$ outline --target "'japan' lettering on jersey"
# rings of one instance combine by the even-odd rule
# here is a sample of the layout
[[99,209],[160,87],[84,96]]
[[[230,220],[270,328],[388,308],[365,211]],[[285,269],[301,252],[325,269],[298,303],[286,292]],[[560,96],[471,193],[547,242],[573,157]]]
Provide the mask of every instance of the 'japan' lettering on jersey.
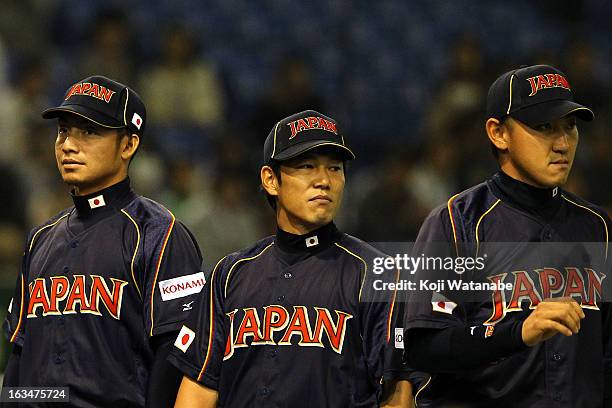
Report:
[[[603,406],[604,378],[612,372],[612,316],[604,295],[605,276],[609,271],[609,234],[610,220],[604,211],[567,192],[556,189],[537,191],[498,172],[491,179],[451,198],[448,203],[432,211],[422,227],[415,246],[417,253],[441,252],[441,243],[447,243],[447,256],[486,256],[486,268],[479,277],[476,272],[455,278],[465,281],[472,279],[495,283],[510,283],[510,289],[495,289],[466,300],[458,291],[448,290],[435,292],[419,303],[411,302],[406,309],[404,329],[442,329],[455,326],[472,328],[486,326],[485,337],[495,335],[495,324],[525,319],[540,302],[546,299],[571,296],[580,304],[586,316],[581,322],[580,333],[570,337],[557,335],[544,342],[477,369],[449,374],[434,373],[418,392],[415,399],[420,407],[456,406],[485,407],[546,407],[591,408]],[[422,271],[418,279],[427,279],[430,272]]]
[[219,406],[244,407],[293,406],[297,407],[342,406],[378,407],[382,379],[403,377],[404,369],[401,365],[401,351],[392,339],[397,315],[394,292],[371,294],[368,269],[370,264],[369,258],[379,253],[375,249],[353,237],[341,233],[331,224],[303,238],[304,251],[292,254],[280,246],[278,236],[267,238],[247,249],[224,257],[215,267],[194,311],[178,336],[169,360],[192,379],[219,392]]
[[150,338],[156,335],[179,330],[187,314],[183,307],[204,287],[205,279],[201,270],[201,255],[196,242],[187,229],[177,221],[172,213],[157,203],[133,193],[127,180],[91,196],[74,197],[76,207],[64,211],[29,234],[15,293],[5,324],[5,329],[10,341],[22,349],[18,378],[8,379],[10,383],[22,386],[66,386],[70,388],[70,402],[76,406],[143,406],[152,354]]

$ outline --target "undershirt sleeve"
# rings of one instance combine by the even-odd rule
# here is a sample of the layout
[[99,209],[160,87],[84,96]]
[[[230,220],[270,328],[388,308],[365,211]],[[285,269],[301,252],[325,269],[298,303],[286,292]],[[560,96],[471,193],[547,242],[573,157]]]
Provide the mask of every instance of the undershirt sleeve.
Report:
[[[411,368],[432,373],[455,373],[476,368],[528,348],[521,339],[522,321],[515,321],[491,326],[466,327],[458,326],[453,326],[442,329],[430,328],[418,328],[406,332],[404,355],[407,363]],[[492,333],[490,327],[494,327]]]

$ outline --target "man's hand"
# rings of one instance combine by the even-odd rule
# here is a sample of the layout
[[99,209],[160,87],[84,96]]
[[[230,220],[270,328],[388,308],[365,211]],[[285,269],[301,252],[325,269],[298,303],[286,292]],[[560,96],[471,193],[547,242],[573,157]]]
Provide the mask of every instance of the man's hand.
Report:
[[560,333],[568,337],[578,333],[580,329],[580,320],[585,317],[583,310],[573,298],[565,297],[566,298],[546,299],[538,304],[536,308],[523,323],[522,330],[522,337],[523,341],[526,345],[531,347],[552,337],[558,333]]

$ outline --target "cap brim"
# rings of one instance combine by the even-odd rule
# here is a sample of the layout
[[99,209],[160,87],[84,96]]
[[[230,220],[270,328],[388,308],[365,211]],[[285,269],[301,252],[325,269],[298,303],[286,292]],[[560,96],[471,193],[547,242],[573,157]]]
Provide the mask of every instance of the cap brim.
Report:
[[352,160],[356,158],[355,154],[347,147],[339,143],[317,140],[319,141],[308,141],[294,145],[279,153],[274,155],[272,159],[281,161],[290,159],[298,156],[308,151],[321,147],[327,147],[336,148],[343,155],[346,160]]
[[575,114],[580,119],[591,122],[594,118],[594,113],[588,108],[575,102],[564,100],[556,100],[542,103],[519,110],[510,114],[510,116],[515,118],[531,127],[533,127],[556,120],[571,114]]
[[56,118],[65,113],[70,113],[75,114],[103,127],[112,128],[120,128],[125,127],[125,124],[119,123],[115,120],[83,106],[79,105],[65,105],[47,109],[42,112],[42,117],[45,119],[51,119]]

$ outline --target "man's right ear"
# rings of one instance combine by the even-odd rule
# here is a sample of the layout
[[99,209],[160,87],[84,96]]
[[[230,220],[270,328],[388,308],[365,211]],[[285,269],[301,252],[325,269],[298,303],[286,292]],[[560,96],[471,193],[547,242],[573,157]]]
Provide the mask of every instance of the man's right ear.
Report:
[[134,133],[130,134],[129,133],[123,137],[121,141],[121,157],[125,160],[131,160],[138,148],[140,143],[140,136]]
[[485,127],[487,135],[490,141],[498,150],[503,151],[508,150],[508,130],[506,125],[495,118],[489,118],[486,122]]
[[273,170],[270,166],[263,166],[260,171],[261,184],[264,189],[269,195],[274,196],[278,196],[278,187],[279,185],[277,176]]

